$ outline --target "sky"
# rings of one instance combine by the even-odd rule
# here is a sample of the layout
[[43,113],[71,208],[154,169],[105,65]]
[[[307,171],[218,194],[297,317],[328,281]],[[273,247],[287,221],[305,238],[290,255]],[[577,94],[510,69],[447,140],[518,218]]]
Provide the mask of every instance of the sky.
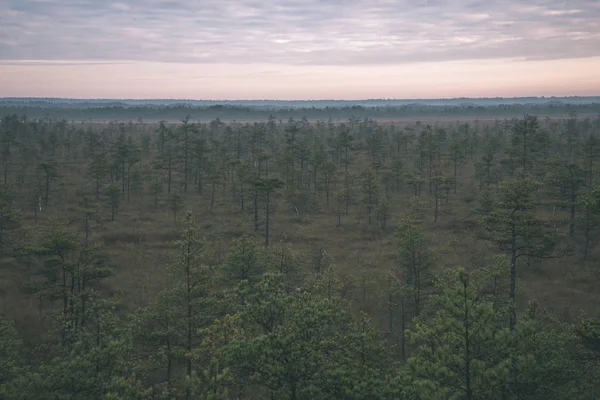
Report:
[[141,98],[214,99],[334,99],[492,97],[600,95],[600,0],[283,0],[0,0],[0,97]]

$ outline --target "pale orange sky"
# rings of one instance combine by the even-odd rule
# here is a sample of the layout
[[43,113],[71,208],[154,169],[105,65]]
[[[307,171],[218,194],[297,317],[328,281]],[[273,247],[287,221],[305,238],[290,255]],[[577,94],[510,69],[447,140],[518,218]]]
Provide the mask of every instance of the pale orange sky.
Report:
[[149,62],[138,62],[121,64],[29,65],[0,65],[0,96],[99,98],[178,98],[201,99],[309,99],[420,98],[507,96],[543,96],[600,95],[600,57],[582,59],[527,61],[497,60],[475,60],[417,63],[377,66],[288,66],[261,64],[236,65],[202,64],[180,64]]
[[35,2],[4,0],[8,7],[0,13],[0,97],[145,98],[234,99],[329,99],[600,95],[600,2],[592,0],[572,0],[563,3],[550,0],[532,0],[524,4],[516,0],[497,0],[486,2],[471,0],[277,0],[265,4],[249,0],[221,0],[215,3],[204,0],[127,0],[100,2],[93,0],[47,0]]

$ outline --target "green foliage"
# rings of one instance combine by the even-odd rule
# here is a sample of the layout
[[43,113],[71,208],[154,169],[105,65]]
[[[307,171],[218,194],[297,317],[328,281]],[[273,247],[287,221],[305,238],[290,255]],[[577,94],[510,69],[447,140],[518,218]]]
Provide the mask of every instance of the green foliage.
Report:
[[393,366],[387,358],[386,348],[365,318],[353,325],[350,317],[338,301],[333,302],[303,290],[287,290],[280,275],[267,274],[256,286],[255,293],[247,298],[247,302],[240,316],[245,335],[229,342],[223,349],[223,358],[235,375],[242,377],[262,392],[269,393],[276,398],[289,399],[311,398],[315,399],[336,398],[380,398],[389,389],[385,387],[386,372]]
[[211,325],[201,331],[203,338],[202,342],[194,352],[193,356],[195,361],[204,365],[204,369],[193,375],[188,383],[191,388],[190,395],[198,398],[214,400],[240,397],[247,394],[246,382],[234,374],[224,360],[224,352],[227,344],[241,338],[242,332],[239,314],[228,314],[221,318],[215,319]]
[[510,167],[511,174],[519,169],[526,172],[531,172],[537,159],[535,154],[536,148],[536,142],[540,133],[540,127],[538,117],[531,115],[526,115],[521,119],[517,119],[513,121],[510,142],[510,146],[507,150],[511,160]]
[[12,383],[13,399],[22,399],[43,398],[52,400],[67,399],[103,399],[105,395],[110,389],[115,378],[126,373],[127,362],[131,349],[131,337],[128,330],[120,325],[114,313],[114,307],[111,303],[100,300],[95,300],[90,302],[88,310],[88,324],[73,337],[71,341],[53,347],[51,351],[51,357],[45,361],[37,368],[18,377]]
[[213,280],[213,270],[203,262],[204,252],[204,242],[198,233],[194,216],[189,210],[186,216],[185,226],[179,240],[175,242],[177,253],[173,261],[168,267],[170,273],[176,281],[169,296],[173,296],[170,307],[174,307],[175,317],[181,324],[182,335],[183,339],[180,345],[183,350],[183,357],[186,363],[186,376],[191,377],[193,369],[192,364],[192,352],[198,341],[198,330],[210,324],[216,311],[214,303],[209,295],[209,291]]
[[162,374],[157,383],[164,381],[168,383],[176,376],[174,364],[178,360],[183,358],[184,351],[180,347],[184,341],[181,316],[175,304],[179,300],[173,290],[165,289],[159,293],[155,299],[147,306],[138,310],[132,316],[132,323],[134,339],[138,347],[136,351],[140,361],[135,366],[136,371],[142,376],[147,376],[151,374]]
[[499,184],[499,194],[492,212],[487,215],[480,216],[479,220],[487,233],[487,239],[496,244],[500,249],[509,255],[511,269],[510,276],[511,284],[509,297],[513,303],[513,310],[511,320],[511,329],[514,329],[516,322],[516,312],[514,306],[516,297],[517,265],[519,259],[524,257],[535,258],[543,258],[553,255],[558,237],[556,230],[552,228],[549,220],[537,216],[535,212],[537,201],[536,196],[542,184],[532,179],[521,171],[515,179],[504,181]]
[[410,293],[414,315],[418,316],[422,310],[422,300],[424,296],[424,290],[431,284],[432,278],[432,272],[431,270],[435,260],[435,253],[430,247],[428,242],[419,223],[409,216],[403,222],[397,229],[396,234],[398,241],[398,251],[396,257],[398,270],[403,279],[404,284]]
[[107,204],[110,206],[111,212],[111,220],[114,221],[116,216],[117,216],[119,211],[119,207],[121,203],[121,189],[117,182],[113,182],[106,187],[104,193],[106,197]]
[[[540,182],[534,180],[521,173],[516,179],[504,181],[499,184],[499,195],[495,203],[495,208],[489,215],[479,218],[482,225],[490,234],[489,239],[496,243],[502,250],[511,252],[515,250],[517,258],[525,256],[542,257],[553,250],[556,243],[557,235],[549,226],[549,221],[535,215],[535,210],[537,203],[536,195],[541,186]],[[513,246],[513,238],[516,242]]]
[[388,196],[383,196],[379,202],[376,209],[377,219],[380,226],[383,231],[387,229],[389,221],[390,221],[392,213],[391,203]]
[[17,376],[23,372],[20,371],[22,343],[12,321],[0,315],[0,398],[9,398],[10,382]]
[[54,221],[48,229],[40,232],[36,243],[30,243],[25,249],[26,253],[38,259],[41,265],[33,271],[35,278],[23,285],[22,290],[27,293],[36,295],[40,301],[49,301],[60,300],[62,307],[61,331],[63,340],[77,333],[84,325],[88,314],[86,306],[96,283],[103,279],[112,276],[114,271],[109,265],[109,258],[107,254],[99,244],[83,246],[76,234],[69,230],[63,221]]
[[282,239],[279,243],[269,247],[264,254],[264,257],[268,267],[266,271],[277,273],[282,275],[284,280],[289,284],[293,286],[301,283],[305,273],[304,268],[304,261],[302,253],[293,251],[291,244],[286,242]]
[[102,152],[93,157],[88,167],[88,173],[90,177],[94,183],[96,200],[99,200],[101,192],[101,189],[105,184],[106,179],[109,174],[109,169],[110,167],[108,158],[108,154],[106,151],[102,151]]
[[582,379],[589,371],[589,366],[582,368],[582,363],[587,363],[588,355],[577,336],[573,326],[560,321],[554,316],[538,307],[535,302],[530,304],[527,314],[519,323],[518,328],[512,338],[509,356],[511,363],[511,371],[506,385],[506,389],[511,398],[540,399],[571,399],[575,398],[590,399],[595,398],[593,386],[587,390],[579,386],[589,385]]
[[251,284],[258,280],[264,271],[263,261],[256,244],[253,238],[247,235],[244,235],[234,241],[226,261],[221,268],[222,279],[226,285],[233,286],[241,281],[247,280]]
[[478,201],[478,205],[475,210],[478,214],[482,216],[489,215],[494,210],[495,200],[494,196],[492,192],[489,188],[484,188],[480,194]]
[[578,335],[581,339],[584,346],[591,351],[592,359],[600,362],[600,320],[598,319],[581,316],[577,322],[575,329]]
[[316,273],[310,276],[306,280],[306,285],[308,290],[330,301],[338,300],[340,296],[340,291],[342,287],[342,283],[337,274],[335,266],[331,257],[328,253],[324,252],[318,256],[322,259],[319,260],[320,266]]
[[[273,196],[276,192],[276,190],[282,188],[284,184],[284,182],[277,178],[259,178],[253,182],[256,191],[262,195],[265,218],[265,246],[269,246],[270,233],[270,221],[271,215],[274,211]],[[255,205],[258,209],[258,204]]]
[[579,225],[584,234],[584,259],[587,259],[591,250],[594,247],[596,239],[600,231],[600,186],[594,188],[583,197],[582,201],[583,201],[584,212],[580,217]]
[[580,206],[582,193],[585,183],[585,171],[581,166],[557,159],[552,165],[551,170],[547,177],[550,194],[554,200],[554,205],[560,209],[566,209],[568,213],[567,219],[569,226],[569,236],[573,237],[575,233],[576,214]]
[[368,167],[361,176],[361,190],[362,192],[361,201],[366,211],[369,226],[370,224],[371,226],[372,216],[379,201],[379,179],[375,170],[373,167]]
[[498,355],[509,343],[509,332],[503,329],[494,310],[494,303],[481,295],[483,274],[469,273],[462,269],[447,270],[436,282],[436,289],[441,293],[432,298],[432,307],[438,311],[426,322],[419,321],[409,335],[412,341],[418,346],[414,356],[409,359],[409,365],[416,377],[415,384],[419,393],[426,398],[472,399],[483,398],[489,399],[498,397],[502,382],[508,373],[508,360]]
[[110,387],[104,398],[106,400],[138,400],[155,399],[155,397],[152,388],[148,389],[144,388],[142,383],[134,374],[130,376],[115,376],[111,382]]
[[43,193],[44,205],[45,208],[48,208],[49,204],[50,195],[53,183],[61,177],[56,162],[52,161],[46,162],[40,162],[38,169],[43,173],[44,185]]
[[[582,383],[581,362],[590,362],[589,353],[578,338],[574,327],[561,322],[549,313],[539,310],[535,302],[531,304],[527,314],[512,333],[506,328],[504,306],[498,307],[495,297],[486,290],[494,276],[494,268],[487,268],[468,273],[463,269],[447,270],[435,283],[439,294],[432,298],[432,307],[437,310],[433,316],[425,321],[419,321],[408,337],[418,346],[415,353],[409,360],[409,366],[415,377],[414,385],[417,392],[426,398],[503,399],[549,399],[592,398],[574,382]],[[590,323],[580,324],[579,332],[585,337]]]

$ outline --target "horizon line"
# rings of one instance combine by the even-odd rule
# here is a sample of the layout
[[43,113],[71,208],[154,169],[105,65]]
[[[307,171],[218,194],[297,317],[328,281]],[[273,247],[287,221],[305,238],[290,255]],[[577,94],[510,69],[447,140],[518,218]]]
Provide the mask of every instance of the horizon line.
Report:
[[511,97],[501,96],[469,97],[462,96],[458,97],[440,97],[436,98],[432,97],[414,98],[376,98],[342,99],[335,98],[323,99],[310,99],[306,98],[290,99],[278,99],[274,98],[254,99],[245,99],[241,98],[237,99],[183,98],[120,98],[98,97],[57,97],[43,96],[39,97],[27,96],[1,96],[0,100],[73,100],[84,101],[89,100],[122,101],[159,101],[163,100],[174,101],[197,101],[220,102],[237,102],[241,101],[248,102],[263,102],[267,101],[290,102],[322,102],[331,101],[346,102],[369,101],[407,101],[430,100],[486,100],[505,99],[509,100],[524,99],[544,99],[563,98],[567,99],[578,98],[591,98],[600,97],[600,94],[596,95],[571,95],[569,96],[549,95],[509,96]]

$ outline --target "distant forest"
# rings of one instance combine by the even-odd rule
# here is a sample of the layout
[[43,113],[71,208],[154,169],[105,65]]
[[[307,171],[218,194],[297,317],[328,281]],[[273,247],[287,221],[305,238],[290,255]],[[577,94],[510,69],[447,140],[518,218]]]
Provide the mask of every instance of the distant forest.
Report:
[[330,119],[335,121],[346,120],[351,117],[380,119],[459,118],[493,118],[518,117],[528,113],[544,117],[563,117],[573,113],[583,116],[595,116],[600,114],[600,97],[569,97],[567,98],[525,98],[509,99],[497,98],[475,99],[387,100],[342,101],[338,100],[304,101],[287,101],[265,100],[243,101],[181,100],[101,100],[6,98],[0,100],[0,116],[15,114],[36,118],[48,117],[75,121],[94,120],[120,120],[179,121],[187,116],[193,120],[208,121],[216,119],[246,121],[266,119],[272,117],[280,120],[305,118],[309,120],[319,120]]

